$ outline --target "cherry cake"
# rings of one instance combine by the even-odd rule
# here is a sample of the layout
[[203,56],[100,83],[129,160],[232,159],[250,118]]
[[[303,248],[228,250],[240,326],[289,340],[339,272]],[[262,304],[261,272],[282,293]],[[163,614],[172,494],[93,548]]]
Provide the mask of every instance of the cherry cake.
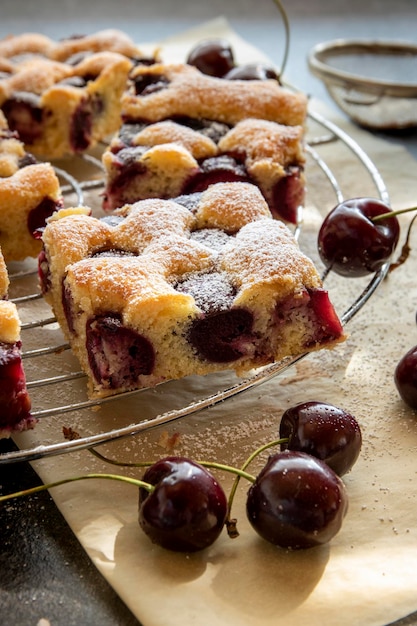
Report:
[[31,402],[26,386],[26,379],[22,363],[21,355],[20,322],[15,304],[7,300],[7,294],[9,281],[6,267],[3,256],[0,251],[0,438],[5,438],[16,432],[25,430],[35,427],[36,419],[31,416]]
[[148,61],[143,54],[123,32],[115,30],[104,30],[91,35],[73,37],[56,42],[41,34],[29,33],[7,37],[0,41],[0,107],[7,119],[11,130],[17,131],[28,151],[47,159],[52,159],[84,152],[117,130],[120,126],[121,96],[125,89],[128,75],[134,64]]
[[289,228],[281,221],[274,219],[258,187],[246,182],[227,182],[212,184],[208,189],[170,199],[149,199],[125,206],[102,218],[91,217],[83,207],[56,213],[43,232],[44,249],[39,258],[39,273],[43,292],[89,380],[90,396],[99,397],[137,388],[153,386],[166,380],[232,369],[239,375],[259,366],[290,356],[333,346],[345,338],[343,328],[311,260],[302,253]]
[[5,261],[20,261],[28,257],[37,257],[42,247],[37,232],[45,226],[46,219],[55,211],[62,207],[63,201],[59,181],[51,164],[38,162],[35,157],[26,151],[16,132],[9,129],[5,118],[0,110],[0,244]]
[[307,103],[306,95],[282,87],[277,80],[231,80],[205,75],[192,65],[156,63],[148,66],[138,66],[131,72],[128,87],[122,98],[122,126],[103,155],[106,183],[103,206],[108,211],[144,199],[154,197],[167,199],[204,190],[211,184],[219,182],[248,182],[258,185],[274,216],[295,224],[299,207],[303,203],[305,186],[304,173],[305,156],[303,142]]

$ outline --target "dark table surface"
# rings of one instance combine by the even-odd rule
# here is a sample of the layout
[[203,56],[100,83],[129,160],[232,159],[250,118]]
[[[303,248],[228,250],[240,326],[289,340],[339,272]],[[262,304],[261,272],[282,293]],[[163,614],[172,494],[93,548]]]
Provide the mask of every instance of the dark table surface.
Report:
[[[41,492],[35,495],[7,502],[0,507],[1,550],[0,555],[0,623],[9,626],[137,626],[138,622],[93,565],[47,492]],[[138,41],[157,40],[223,14],[234,29],[278,63],[282,52],[276,7],[272,1],[232,0],[226,3],[221,0],[213,0],[209,3],[183,0],[155,0],[151,2],[124,0],[117,2],[91,0],[88,4],[79,0],[57,3],[46,0],[29,3],[25,0],[3,0],[0,24],[0,37],[13,33],[32,31],[42,32],[54,38],[79,32],[93,32],[101,28],[122,28]],[[320,82],[309,75],[306,58],[309,49],[318,42],[343,37],[404,39],[416,42],[417,3],[413,0],[370,0],[366,3],[356,0],[348,2],[341,0],[292,0],[286,3],[291,24],[291,46],[286,75],[291,82],[333,106]],[[16,463],[11,465],[0,464],[0,486],[3,494],[30,487],[41,482],[28,463]],[[417,135],[398,138],[413,154],[417,156]],[[396,626],[417,624],[417,613],[395,622]],[[14,443],[4,439],[0,444],[0,454],[13,449]]]

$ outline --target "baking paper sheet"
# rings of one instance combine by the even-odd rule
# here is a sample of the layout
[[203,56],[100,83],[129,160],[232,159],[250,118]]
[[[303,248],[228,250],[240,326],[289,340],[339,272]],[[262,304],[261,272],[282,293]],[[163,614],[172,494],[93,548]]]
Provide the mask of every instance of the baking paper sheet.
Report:
[[[245,518],[245,496],[248,485],[242,481],[233,507],[241,536],[232,541],[225,533],[209,550],[193,555],[170,553],[150,543],[137,524],[137,493],[134,487],[103,480],[72,483],[53,490],[52,496],[91,559],[144,626],[196,625],[201,626],[275,626],[282,624],[319,626],[380,626],[417,610],[417,414],[402,403],[393,384],[393,371],[400,357],[417,342],[415,315],[417,305],[416,286],[417,230],[411,239],[411,259],[387,278],[361,312],[348,324],[349,340],[332,351],[312,354],[271,382],[191,417],[126,440],[100,447],[101,453],[130,462],[153,460],[173,453],[240,466],[253,449],[277,436],[280,415],[289,405],[308,400],[323,400],[352,411],[362,426],[363,448],[359,461],[345,479],[351,504],[341,532],[327,546],[291,553],[268,544],[255,535]],[[113,402],[97,411],[66,415],[43,422],[36,430],[18,437],[20,447],[55,441],[62,425],[74,427],[83,435],[137,421],[142,415],[157,414],[188,401],[197,393],[211,392],[234,380],[233,375],[223,374],[204,379],[194,378],[141,394],[138,399]],[[415,205],[417,196],[416,163],[405,149],[364,132],[338,117],[319,102],[311,101],[309,105],[341,125],[374,160],[387,186],[394,208]],[[112,467],[93,458],[88,450],[33,462],[44,482],[89,472],[113,472],[140,476],[142,471]],[[225,36],[232,42],[240,62],[263,56],[236,36],[221,19],[167,43],[162,47],[167,58],[181,60],[193,42],[207,36]],[[327,157],[343,181],[348,196],[369,194],[369,178],[336,142],[326,146]],[[321,207],[319,193],[308,208],[301,244],[315,256],[314,231],[330,200],[326,196]],[[331,286],[337,300],[341,292],[349,298],[358,290],[357,284],[345,278]],[[227,491],[232,483],[229,475],[216,472]],[[42,341],[48,341],[57,330],[42,329]],[[263,465],[265,454],[250,468],[254,474]],[[311,186],[321,191],[312,171]],[[70,355],[64,365],[70,370],[74,365]],[[404,235],[409,216],[401,217]],[[68,389],[62,387],[62,399],[68,401]],[[45,406],[50,401],[45,390]]]

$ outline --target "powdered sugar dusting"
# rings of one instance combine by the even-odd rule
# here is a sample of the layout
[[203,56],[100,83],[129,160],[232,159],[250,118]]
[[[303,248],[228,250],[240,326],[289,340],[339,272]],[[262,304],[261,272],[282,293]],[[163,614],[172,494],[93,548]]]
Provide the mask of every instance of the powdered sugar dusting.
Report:
[[260,118],[290,125],[303,125],[306,116],[307,100],[304,94],[292,92],[280,86],[275,80],[255,81],[228,81],[205,75],[189,65],[171,65],[157,64],[150,68],[137,67],[133,74],[133,78],[141,74],[156,74],[166,77],[170,83],[167,88],[143,97],[131,93],[122,98],[122,113],[127,118],[145,119],[149,121],[157,121],[179,115],[183,115],[196,118],[214,119],[226,123],[235,124],[241,120],[249,117]]

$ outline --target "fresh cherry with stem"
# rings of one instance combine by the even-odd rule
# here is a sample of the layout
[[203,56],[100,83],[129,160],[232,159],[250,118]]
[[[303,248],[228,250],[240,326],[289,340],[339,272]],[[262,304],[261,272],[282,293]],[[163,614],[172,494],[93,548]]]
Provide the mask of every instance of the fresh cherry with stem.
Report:
[[[230,537],[237,537],[236,520],[231,518],[231,510],[238,482],[243,477],[252,484],[247,497],[247,516],[254,529],[265,539],[283,547],[296,549],[316,545],[330,540],[339,529],[347,507],[347,497],[339,478],[332,469],[320,460],[304,453],[290,450],[273,455],[257,477],[245,472],[248,465],[262,452],[270,448],[288,443],[288,439],[280,438],[255,450],[240,469],[214,462],[196,462],[183,457],[171,456],[152,463],[124,463],[108,459],[94,449],[89,451],[100,459],[115,465],[147,468],[142,480],[111,474],[89,474],[66,479],[20,492],[0,497],[0,502],[78,480],[100,478],[123,481],[136,486],[139,491],[139,523],[142,529],[152,541],[170,550],[191,552],[207,548],[219,537],[225,524]],[[231,472],[236,476],[228,500],[221,487],[208,468]],[[297,463],[297,471],[288,478],[286,470],[280,475],[271,459],[282,457]],[[310,498],[305,497],[300,501],[301,486],[305,482],[310,492]],[[66,438],[77,438],[78,434],[70,429],[63,428]],[[280,483],[284,480],[287,499],[283,501]],[[269,492],[265,493],[265,485],[269,485]],[[324,499],[320,492],[327,493]]]
[[141,528],[152,541],[165,548],[176,551],[193,552],[210,546],[219,536],[223,529],[227,512],[227,498],[221,486],[207,469],[195,462],[183,457],[168,457],[156,462],[146,470],[142,480],[155,486],[152,491],[142,487],[139,491],[139,523]]
[[398,243],[400,232],[399,223],[395,213],[383,202],[374,198],[367,198],[363,197],[345,200],[332,209],[324,219],[318,234],[318,249],[320,257],[326,268],[335,272],[340,275],[350,277],[359,277],[378,271],[391,257]]

